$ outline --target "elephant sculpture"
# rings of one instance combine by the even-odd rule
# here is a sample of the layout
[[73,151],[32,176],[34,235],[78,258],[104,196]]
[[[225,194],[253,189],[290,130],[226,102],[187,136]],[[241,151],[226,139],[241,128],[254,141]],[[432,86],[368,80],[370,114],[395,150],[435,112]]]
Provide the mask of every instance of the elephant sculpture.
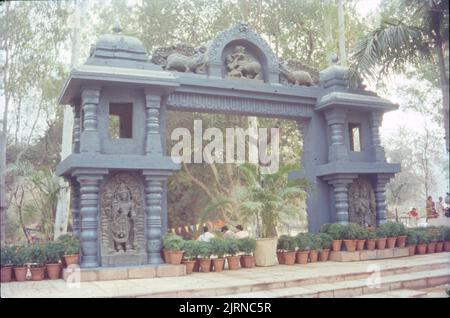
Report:
[[304,71],[289,71],[284,65],[280,65],[280,71],[286,78],[289,84],[303,86],[311,86],[312,84],[312,80],[311,76],[308,72]]
[[191,72],[196,73],[201,66],[205,64],[205,54],[199,53],[193,56],[188,56],[178,53],[171,53],[167,58],[167,63],[165,69],[168,70],[174,70],[180,72]]

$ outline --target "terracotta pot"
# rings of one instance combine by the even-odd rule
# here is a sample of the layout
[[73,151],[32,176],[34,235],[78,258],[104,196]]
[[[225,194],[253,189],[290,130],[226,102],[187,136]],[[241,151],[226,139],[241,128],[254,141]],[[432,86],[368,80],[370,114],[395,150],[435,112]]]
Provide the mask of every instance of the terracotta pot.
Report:
[[4,266],[6,267],[1,267],[1,282],[10,282],[12,277],[12,266]]
[[360,251],[363,250],[364,250],[365,240],[357,240],[356,250]]
[[312,263],[317,262],[318,258],[318,251],[316,250],[311,250],[309,254],[309,261]]
[[369,239],[365,242],[367,242],[367,250],[375,250],[376,244],[376,240],[374,239]]
[[61,264],[57,263],[52,263],[54,264],[46,264],[46,268],[49,280],[50,279],[59,279],[61,276]]
[[388,237],[387,240],[387,248],[390,249],[391,249],[395,248],[396,244],[397,237]]
[[386,238],[380,238],[376,239],[376,248],[380,250],[381,250],[385,249],[386,245],[387,238],[386,240]]
[[330,250],[328,249],[323,249],[319,251],[319,257],[320,261],[328,261],[329,257]]
[[398,236],[397,239],[397,247],[402,248],[404,248],[406,244],[406,240],[407,236]]
[[193,261],[195,262],[194,265],[193,272],[199,272],[200,270],[200,260],[201,259],[197,258]]
[[442,242],[438,242],[437,241],[436,246],[435,252],[438,253],[442,252],[444,247],[444,242],[440,241]]
[[415,255],[416,251],[416,245],[414,244],[415,245],[410,245],[408,246],[409,250],[409,256],[411,256]]
[[67,267],[74,264],[79,264],[79,254],[74,254],[72,255],[64,255],[64,260]]
[[444,248],[445,252],[450,252],[450,241],[445,241],[444,244]]
[[184,251],[168,251],[168,253],[169,263],[173,265],[177,265],[181,264],[182,256],[183,258]]
[[189,274],[193,273],[194,268],[196,261],[194,260],[185,260],[183,261],[186,267],[186,273]]
[[200,268],[201,272],[210,272],[211,263],[211,259],[209,258],[200,258]]
[[344,244],[346,251],[350,252],[354,252],[356,249],[356,240],[344,240]]
[[417,247],[417,254],[421,255],[426,254],[427,248],[427,244],[418,244]]
[[284,252],[280,251],[277,251],[277,255],[278,263],[280,264],[284,264],[285,262],[284,256]]
[[170,258],[169,251],[165,249],[163,249],[163,256],[165,263],[170,264]]
[[296,254],[296,263],[301,264],[306,264],[308,261],[309,255],[309,251],[298,251]]
[[286,251],[288,252],[284,252],[284,257],[286,266],[287,265],[294,265],[295,263],[296,256],[296,252],[294,251]]
[[213,271],[218,272],[222,272],[224,268],[225,259],[223,258],[215,258],[217,259],[212,259]]
[[255,262],[254,257],[253,255],[242,255],[241,258],[241,266],[244,268],[253,268],[255,266]]
[[231,270],[235,270],[239,269],[240,260],[240,256],[227,256],[228,269]]
[[436,242],[429,242],[427,245],[427,252],[428,254],[433,253],[435,253],[436,247]]
[[45,267],[31,267],[30,269],[33,281],[40,281],[44,279],[45,273]]
[[27,267],[14,267],[14,274],[16,281],[21,282],[26,281],[27,269]]
[[332,250],[335,251],[340,251],[342,246],[342,240],[333,240],[332,243]]

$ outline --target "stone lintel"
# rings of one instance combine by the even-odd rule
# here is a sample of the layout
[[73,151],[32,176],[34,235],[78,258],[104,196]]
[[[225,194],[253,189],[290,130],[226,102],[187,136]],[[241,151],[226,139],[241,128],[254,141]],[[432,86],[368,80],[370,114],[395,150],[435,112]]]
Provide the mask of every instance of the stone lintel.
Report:
[[339,184],[349,184],[353,182],[353,180],[357,178],[358,176],[358,174],[353,174],[337,173],[339,174],[334,174],[326,176],[323,176],[322,179],[328,182],[328,184],[332,185]]

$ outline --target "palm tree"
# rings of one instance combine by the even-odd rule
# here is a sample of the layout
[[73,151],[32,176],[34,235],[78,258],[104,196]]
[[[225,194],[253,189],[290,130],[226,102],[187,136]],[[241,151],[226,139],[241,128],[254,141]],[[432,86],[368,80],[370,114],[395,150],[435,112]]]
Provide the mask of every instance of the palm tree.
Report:
[[202,215],[203,220],[212,212],[221,207],[227,206],[235,208],[235,214],[239,214],[239,218],[245,222],[256,221],[257,237],[273,237],[277,236],[276,226],[286,217],[298,216],[300,211],[299,206],[299,201],[305,197],[305,189],[307,186],[306,180],[302,179],[288,180],[288,173],[294,170],[298,170],[299,165],[283,165],[275,174],[261,174],[258,165],[248,164],[239,165],[239,171],[242,178],[243,184],[236,187],[232,193],[231,197],[218,199],[217,202],[213,202],[203,210]]
[[439,77],[442,94],[444,125],[447,151],[450,151],[449,140],[449,99],[448,64],[445,63],[444,52],[448,48],[449,32],[449,0],[401,0],[397,2],[401,10],[409,14],[402,20],[382,20],[381,25],[360,39],[352,54],[351,59],[350,77],[353,83],[357,83],[359,75],[375,80],[380,75],[385,75],[394,71],[401,72],[408,63],[420,65],[427,61],[435,65]]

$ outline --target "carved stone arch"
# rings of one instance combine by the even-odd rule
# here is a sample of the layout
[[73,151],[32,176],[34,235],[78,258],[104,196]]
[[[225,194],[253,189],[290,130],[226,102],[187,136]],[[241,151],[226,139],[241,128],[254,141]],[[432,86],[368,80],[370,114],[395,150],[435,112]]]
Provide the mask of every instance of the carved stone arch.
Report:
[[208,75],[216,77],[224,77],[224,58],[223,54],[225,49],[232,43],[236,45],[240,45],[250,49],[253,53],[257,55],[259,61],[262,65],[264,76],[264,82],[269,83],[279,83],[279,63],[277,58],[265,40],[245,23],[241,22],[235,26],[220,33],[215,37],[209,45],[207,53],[208,59]]

